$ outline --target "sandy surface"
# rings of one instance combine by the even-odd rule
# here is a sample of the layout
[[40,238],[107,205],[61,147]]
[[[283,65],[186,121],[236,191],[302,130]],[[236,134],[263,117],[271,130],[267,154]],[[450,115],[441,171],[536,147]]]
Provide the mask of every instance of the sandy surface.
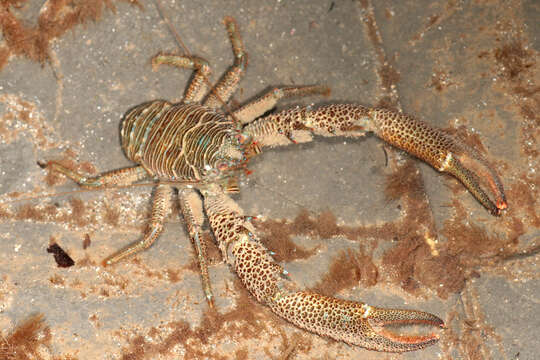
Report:
[[[265,152],[249,164],[253,173],[235,198],[248,214],[264,216],[258,227],[295,281],[342,297],[381,306],[422,309],[439,315],[447,324],[438,344],[421,351],[402,355],[378,353],[317,337],[281,320],[251,298],[216,255],[210,270],[218,314],[208,311],[194,264],[192,249],[177,209],[169,216],[165,232],[152,248],[130,260],[104,270],[99,260],[140,236],[149,215],[151,186],[81,193],[74,183],[49,176],[36,162],[59,159],[92,174],[130,165],[119,147],[118,123],[126,109],[153,98],[180,100],[191,73],[168,67],[153,73],[148,60],[159,51],[182,53],[153,1],[141,1],[143,8],[115,1],[116,12],[104,8],[99,20],[76,26],[52,40],[43,65],[15,52],[0,71],[0,330],[4,339],[31,314],[43,313],[47,329],[36,338],[38,358],[119,359],[314,359],[534,359],[540,350],[538,306],[540,299],[538,263],[540,167],[538,163],[539,113],[538,87],[539,5],[533,1],[216,1],[196,2],[159,0],[189,52],[206,58],[212,66],[214,82],[233,61],[222,19],[227,14],[237,19],[249,57],[249,69],[231,106],[247,101],[271,86],[294,84],[326,84],[333,90],[329,99],[307,99],[304,103],[344,102],[391,106],[455,133],[486,152],[507,190],[509,209],[502,217],[493,217],[456,181],[372,138],[324,140]],[[36,24],[42,2],[33,1],[11,11],[26,27]],[[60,269],[47,249],[51,242],[56,242],[75,260],[75,266]],[[306,218],[317,219],[300,230],[287,224],[306,224]],[[10,38],[5,27],[0,43],[4,47]],[[400,180],[389,193],[388,183],[397,176]],[[336,263],[351,263],[351,270],[335,267]]]

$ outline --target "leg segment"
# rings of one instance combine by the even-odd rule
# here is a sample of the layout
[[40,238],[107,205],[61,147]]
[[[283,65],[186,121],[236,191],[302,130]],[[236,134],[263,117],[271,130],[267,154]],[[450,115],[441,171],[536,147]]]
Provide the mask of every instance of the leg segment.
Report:
[[112,186],[125,186],[133,184],[133,183],[148,177],[148,174],[141,165],[129,168],[125,168],[111,171],[98,176],[89,178],[69,169],[54,161],[48,162],[46,167],[54,171],[61,173],[74,181],[82,187],[87,188],[102,188]]
[[224,21],[231,43],[234,56],[234,61],[233,65],[224,75],[211,91],[203,104],[213,108],[218,108],[227,103],[232,95],[236,90],[238,83],[243,76],[247,65],[247,53],[245,52],[241,37],[238,31],[238,26],[235,20],[230,17],[225,17]]
[[213,307],[214,303],[214,299],[211,288],[208,271],[207,258],[207,250],[206,245],[202,238],[203,234],[202,227],[204,220],[202,201],[198,193],[193,189],[184,188],[184,189],[179,190],[179,200],[182,213],[187,225],[187,227],[191,241],[195,249],[200,269],[204,292],[210,307]]
[[142,240],[133,243],[103,260],[103,265],[106,266],[111,265],[127,257],[137,253],[150,247],[159,236],[163,229],[163,225],[166,215],[170,212],[171,206],[172,187],[168,185],[158,184],[155,189],[150,223],[148,225]]
[[362,136],[371,130],[370,126],[369,109],[358,105],[340,104],[334,104],[313,109],[309,106],[290,109],[258,119],[244,127],[243,132],[249,136],[261,146],[279,146],[294,143],[312,141],[313,135],[330,136]]
[[252,225],[246,219],[238,206],[216,186],[202,190],[205,208],[214,233],[226,260],[235,271],[246,287],[257,300],[268,306],[278,315],[300,327],[318,334],[351,344],[381,351],[400,352],[417,350],[433,344],[438,341],[438,334],[402,336],[393,333],[385,328],[387,324],[425,324],[435,326],[444,326],[443,321],[432,314],[411,310],[400,310],[376,308],[360,302],[348,301],[300,290],[296,284],[284,276],[284,269],[275,262],[254,233]]
[[458,139],[438,129],[433,128],[423,122],[403,114],[383,109],[372,109],[357,105],[347,104],[333,104],[314,109],[303,107],[283,111],[255,121],[245,126],[243,132],[261,146],[270,146],[287,145],[293,142],[302,142],[311,141],[313,135],[330,136],[361,136],[368,132],[372,132],[385,141],[425,161],[441,172],[446,172],[458,178],[477,200],[494,215],[498,215],[507,205],[502,184],[496,173],[481,154],[465,145]]
[[297,87],[292,87],[274,88],[258,99],[243,106],[239,109],[233,112],[234,118],[238,120],[243,124],[248,123],[255,119],[274,107],[280,99],[296,97],[302,97],[316,95],[328,96],[330,93],[330,89],[325,86],[299,86]]
[[208,80],[211,70],[207,61],[201,58],[193,56],[183,56],[177,55],[157,54],[152,60],[152,65],[155,70],[160,64],[165,64],[183,68],[195,70],[195,74],[188,87],[185,93],[183,101],[185,103],[200,102],[208,90]]

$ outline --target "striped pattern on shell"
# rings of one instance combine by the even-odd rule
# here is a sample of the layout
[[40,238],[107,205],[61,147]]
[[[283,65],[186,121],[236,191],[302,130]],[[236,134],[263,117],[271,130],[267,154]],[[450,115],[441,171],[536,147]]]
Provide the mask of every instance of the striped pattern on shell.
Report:
[[122,146],[128,158],[142,165],[149,173],[162,179],[194,181],[203,181],[212,169],[215,173],[220,161],[229,161],[241,158],[241,150],[230,149],[230,144],[234,141],[231,135],[236,133],[231,122],[226,120],[224,114],[210,108],[197,104],[172,104],[167,101],[157,100],[136,106],[125,115],[121,130],[121,138]]

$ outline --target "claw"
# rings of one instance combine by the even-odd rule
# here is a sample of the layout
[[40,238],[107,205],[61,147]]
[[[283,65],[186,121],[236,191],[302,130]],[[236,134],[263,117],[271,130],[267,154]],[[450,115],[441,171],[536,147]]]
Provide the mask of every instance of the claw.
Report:
[[224,258],[234,269],[245,286],[258,301],[270,307],[273,312],[299,327],[323,336],[327,336],[336,340],[378,351],[397,352],[411,351],[421,349],[437,342],[439,338],[437,334],[419,335],[401,335],[390,331],[387,326],[415,325],[444,326],[443,321],[434,315],[422,311],[386,309],[373,307],[363,303],[339,299],[308,291],[304,291],[289,277],[287,272],[271,257],[271,253],[265,248],[254,233],[238,205],[220,189],[208,187],[203,190],[205,209]]
[[372,132],[388,143],[409,153],[428,163],[438,170],[449,173],[458,178],[477,200],[494,215],[500,215],[502,210],[508,208],[502,184],[496,173],[480,153],[464,144],[456,138],[421,121],[400,113],[383,109],[374,109],[352,104],[332,104],[313,109],[309,107],[297,108],[266,116],[246,126],[242,131],[263,146],[279,146],[291,143],[311,141],[311,135],[332,136],[361,136],[368,132]]
[[325,296],[315,293],[301,291],[287,294],[278,294],[270,303],[270,308],[281,316],[298,326],[321,335],[328,336],[352,345],[356,345],[373,350],[389,352],[402,352],[418,350],[436,343],[439,339],[438,334],[418,335],[401,335],[388,330],[386,326],[421,325],[444,327],[443,321],[436,316],[422,311],[378,308],[359,302],[349,301]]
[[379,351],[394,352],[401,352],[418,350],[436,343],[439,339],[438,334],[420,335],[405,335],[397,334],[386,329],[385,326],[390,325],[428,325],[444,327],[444,322],[436,316],[422,311],[393,309],[386,309],[371,307],[365,304],[363,307],[370,310],[366,310],[366,322],[373,332],[365,346]]
[[464,185],[479,202],[494,215],[500,215],[502,210],[507,209],[507,203],[502,184],[498,176],[489,166],[484,158],[472,148],[469,148],[454,139],[455,143],[456,153],[448,153],[448,166],[440,171],[446,171],[454,176],[461,181]]
[[427,162],[441,172],[447,172],[460,180],[463,184],[480,203],[494,215],[500,215],[502,210],[508,208],[502,184],[498,176],[482,155],[472,148],[467,146],[458,139],[438,129],[432,128],[425,123],[408,116],[387,110],[379,109],[369,110],[369,116],[373,121],[372,130],[385,141]]

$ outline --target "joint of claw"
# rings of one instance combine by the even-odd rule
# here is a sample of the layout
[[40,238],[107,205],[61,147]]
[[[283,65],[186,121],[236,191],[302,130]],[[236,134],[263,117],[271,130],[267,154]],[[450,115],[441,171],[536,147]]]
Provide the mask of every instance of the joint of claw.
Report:
[[450,152],[448,152],[442,164],[438,170],[441,172],[443,172],[447,170],[450,165],[450,163],[452,160],[452,153]]
[[364,318],[368,318],[370,316],[372,309],[372,307],[366,304],[363,304],[361,307],[363,311],[362,317]]
[[215,305],[214,301],[214,297],[211,295],[207,296],[206,295],[207,301],[207,302],[209,306],[210,309],[214,309]]

